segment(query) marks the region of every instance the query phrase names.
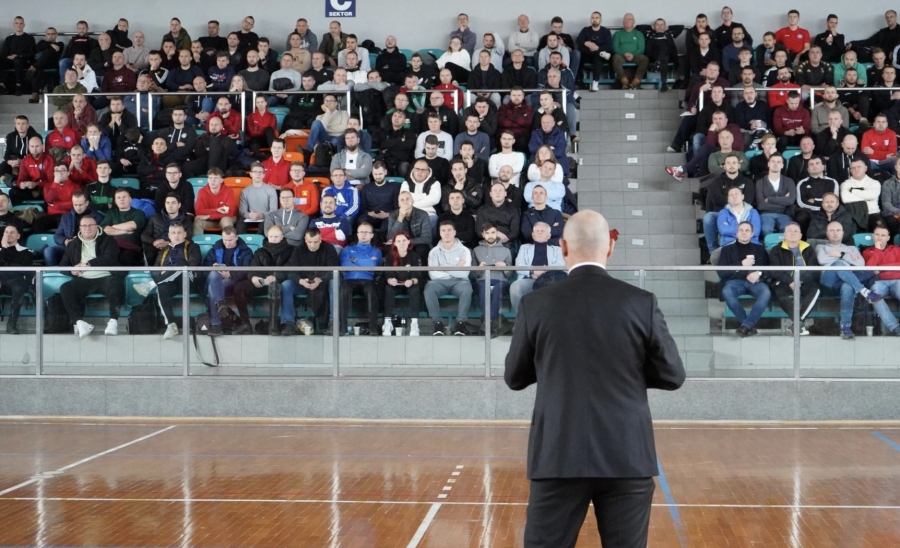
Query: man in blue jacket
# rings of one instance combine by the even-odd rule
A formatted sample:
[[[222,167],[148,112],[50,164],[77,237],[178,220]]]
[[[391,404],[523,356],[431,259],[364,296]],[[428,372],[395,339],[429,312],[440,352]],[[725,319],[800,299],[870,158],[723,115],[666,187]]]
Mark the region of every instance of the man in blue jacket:
[[[348,315],[353,294],[359,290],[363,292],[367,300],[369,319],[369,334],[373,336],[377,335],[378,301],[375,282],[375,272],[362,270],[345,271],[341,285],[340,300],[340,333],[346,333],[348,326]],[[344,248],[340,256],[340,267],[373,267],[380,266],[382,261],[382,252],[370,244],[374,235],[374,227],[367,222],[361,222],[357,228],[357,243]]]
[[[544,145],[550,146],[553,151],[558,163],[561,165],[564,175],[569,176],[568,161],[566,150],[567,145],[565,136],[556,124],[552,114],[544,114],[541,118],[541,127],[533,132],[529,144],[529,150],[531,155],[530,162],[534,164],[537,150]]]
[[[54,235],[54,241],[56,245],[46,247],[43,251],[44,261],[47,266],[57,266],[60,261],[69,242],[77,237],[80,219],[85,216],[91,216],[99,225],[103,218],[102,214],[93,210],[87,194],[80,190],[72,193],[72,201],[73,209],[64,214],[60,219],[60,223]]]
[[[352,221],[360,212],[359,203],[359,191],[352,185],[346,183],[346,173],[344,169],[340,167],[335,167],[331,173],[331,179],[332,185],[323,190],[322,197],[329,196],[334,196],[336,203],[335,215],[339,217],[346,217]]]
[[[222,228],[222,239],[211,248],[202,262],[203,266],[249,266],[253,253],[244,241],[238,237],[236,229],[232,226],[227,226]],[[210,272],[206,282],[209,298],[209,308],[211,328],[209,334],[213,336],[222,334],[220,311],[226,307],[225,298],[227,293],[233,293],[234,284],[247,277],[246,272],[232,272],[223,270]]]

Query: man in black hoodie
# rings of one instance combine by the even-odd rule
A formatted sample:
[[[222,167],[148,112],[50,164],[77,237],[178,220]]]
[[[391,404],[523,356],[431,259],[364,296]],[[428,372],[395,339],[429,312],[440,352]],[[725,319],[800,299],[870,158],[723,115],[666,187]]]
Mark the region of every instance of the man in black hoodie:
[[[151,144],[156,136],[164,138],[166,140],[168,152],[173,153],[176,162],[183,164],[188,160],[197,143],[198,138],[195,128],[186,125],[187,114],[184,107],[175,107],[172,112],[172,126],[166,128],[162,128],[149,135],[145,142]]]
[[[266,271],[264,267],[277,267],[288,266],[294,249],[284,238],[283,232],[280,226],[272,225],[267,232],[267,238],[262,247],[255,252],[250,262],[250,267],[257,267],[263,269],[250,272],[247,278],[237,283],[234,289],[235,301],[241,321],[240,325],[236,327],[233,333],[237,335],[250,334],[252,330],[249,321],[249,301],[254,296],[268,293],[270,312],[269,335],[279,335],[281,331],[279,327],[279,307],[281,303],[281,285],[287,278],[288,273],[283,271]]]
[[[282,298],[280,319],[282,336],[293,335],[297,330],[294,323],[296,318],[294,299],[295,295],[306,294],[308,307],[314,313],[318,331],[326,329],[328,324],[329,285],[333,275],[328,269],[319,271],[301,271],[289,273],[287,279],[281,282],[281,294]],[[294,248],[287,266],[298,267],[335,267],[339,265],[338,255],[333,245],[322,245],[322,236],[317,228],[311,227],[306,230],[303,244]]]
[[[77,23],[76,28],[77,34],[71,38],[62,55],[62,59],[59,66],[60,81],[63,81],[66,70],[72,67],[72,61],[76,54],[83,54],[86,59],[90,57],[91,52],[99,47],[98,41],[89,35],[89,27],[87,22],[82,20]]]
[[[15,117],[15,130],[7,135],[5,140],[6,146],[2,162],[0,162],[0,178],[6,179],[9,187],[13,186],[12,182],[14,181],[18,173],[18,168],[21,160],[27,156],[28,152],[28,143],[29,139],[36,136],[40,137],[36,130],[31,126],[27,117],[23,115],[20,115]],[[8,176],[12,176],[11,180]]]
[[[384,132],[380,143],[381,153],[377,160],[384,162],[388,166],[390,175],[405,178],[408,174],[416,143],[416,135],[412,130],[403,128],[407,113],[397,108],[390,117],[390,129]]]
[[[154,201],[155,205],[157,211],[163,211],[167,197],[171,194],[175,194],[178,198],[182,212],[192,218],[189,220],[193,223],[193,217],[195,213],[194,200],[194,191],[192,187],[183,177],[181,168],[175,163],[170,163],[165,166],[165,174],[166,184],[161,184],[157,189]]]
[[[660,18],[655,21],[652,29],[646,39],[646,48],[645,52],[651,63],[651,71],[660,73],[661,84],[660,91],[665,93],[669,89],[667,83],[669,71],[668,63],[674,62],[674,71],[677,72],[678,66],[678,55],[677,48],[674,37],[667,27],[666,21]]]
[[[142,233],[141,238],[144,254],[148,264],[156,264],[159,253],[170,245],[169,230],[172,225],[177,223],[192,230],[193,218],[188,218],[183,211],[181,202],[176,194],[172,193],[166,197],[163,208],[149,219]]]
[[[383,80],[397,86],[403,85],[404,81],[404,77],[407,71],[407,61],[406,57],[397,47],[397,42],[394,36],[390,35],[385,38],[385,48],[378,54],[375,64],[372,68],[379,71]]]
[[[812,215],[821,209],[823,199],[827,193],[839,195],[839,184],[835,179],[824,176],[824,168],[821,158],[813,157],[807,162],[808,177],[798,181],[797,186],[798,207],[794,215],[795,220],[801,228],[803,234],[807,234]]]
[[[724,159],[723,172],[712,179],[706,189],[707,191],[705,206],[706,210],[702,222],[705,238],[710,254],[718,248],[718,241],[717,222],[718,214],[728,203],[727,197],[729,189],[736,187],[741,189],[747,202],[754,205],[756,195],[754,182],[740,173],[740,161],[737,155],[731,154]]]
[[[765,311],[771,298],[771,291],[766,283],[767,275],[760,271],[729,271],[719,270],[721,298],[741,323],[735,333],[742,338],[758,334],[754,327]],[[764,246],[751,241],[753,237],[753,225],[745,221],[738,225],[736,240],[722,247],[717,266],[731,266],[740,267],[767,266],[770,260]],[[751,295],[756,299],[748,316],[738,298],[744,295]]]
[[[31,267],[33,260],[32,251],[19,244],[20,232],[17,225],[12,224],[5,226],[0,243],[0,294],[11,294],[10,315],[7,323],[6,334],[19,334],[17,323],[24,295],[31,285],[30,281],[33,277],[33,273],[26,271],[9,271],[13,267]]]
[[[25,22],[22,17],[16,16],[13,22],[14,32],[5,38],[0,49],[0,69],[7,70],[12,69],[14,73],[15,85],[14,90],[16,95],[22,95],[24,91],[26,72],[34,60],[36,49],[34,37],[24,32]],[[5,88],[4,84],[0,81],[0,88]]]

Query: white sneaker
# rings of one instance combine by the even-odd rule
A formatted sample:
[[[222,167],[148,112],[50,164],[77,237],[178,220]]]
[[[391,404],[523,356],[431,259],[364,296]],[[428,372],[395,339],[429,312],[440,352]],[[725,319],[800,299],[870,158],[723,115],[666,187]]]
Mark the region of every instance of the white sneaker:
[[[392,335],[394,328],[392,324],[392,320],[389,318],[385,318],[382,331],[382,336],[388,337]]]
[[[591,82],[590,87],[590,91],[595,92],[599,90],[599,82],[595,80]]]
[[[417,319],[411,319],[411,321],[409,329],[409,336],[417,337],[420,336],[420,333]]]
[[[75,325],[75,332],[81,340],[82,339],[89,335],[93,330],[94,326],[82,320],[78,320]]]
[[[118,320],[114,319],[110,319],[105,330],[105,335],[114,336],[118,335]]]
[[[146,281],[141,283],[133,284],[133,288],[140,296],[145,297],[149,295],[152,290],[156,287],[156,283],[152,281]]]
[[[178,335],[179,331],[177,326],[174,322],[168,324],[165,332],[163,338],[167,340],[171,339]]]

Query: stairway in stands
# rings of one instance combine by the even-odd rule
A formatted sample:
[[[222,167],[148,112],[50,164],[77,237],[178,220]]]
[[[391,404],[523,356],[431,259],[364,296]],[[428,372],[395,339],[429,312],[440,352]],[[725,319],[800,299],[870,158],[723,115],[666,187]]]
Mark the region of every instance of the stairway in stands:
[[[644,267],[700,264],[696,215],[689,181],[678,183],[664,171],[665,164],[683,164],[683,155],[665,152],[680,122],[677,91],[661,93],[655,90],[602,90],[597,92],[581,91],[578,198],[579,208],[599,210],[620,233],[611,266]],[[659,272],[647,271],[644,287],[655,292],[674,335],[681,336],[707,335],[710,331],[710,302],[705,295],[705,278],[702,272]],[[636,271],[617,274],[635,285],[639,281]],[[702,367],[704,359],[708,360],[708,351],[704,347],[692,365]]]

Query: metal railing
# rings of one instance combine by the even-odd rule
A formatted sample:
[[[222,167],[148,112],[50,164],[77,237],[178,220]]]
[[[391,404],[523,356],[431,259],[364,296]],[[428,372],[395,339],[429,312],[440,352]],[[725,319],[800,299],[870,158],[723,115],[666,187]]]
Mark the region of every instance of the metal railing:
[[[341,106],[347,109],[346,110],[349,116],[352,116],[351,101],[351,96],[352,90],[312,90],[308,91],[304,90],[299,90],[295,91],[268,91],[258,92],[254,91],[252,94],[253,108],[249,111],[252,112],[255,110],[255,103],[257,95],[273,96],[278,95],[327,95],[344,96],[346,99],[346,104]]]
[[[331,288],[331,314],[334,327],[330,336],[332,345],[331,366],[333,378],[341,376],[341,361],[339,296],[341,292],[341,273],[361,270],[371,272],[396,272],[400,270],[412,272],[447,271],[461,271],[484,273],[483,279],[476,282],[484,284],[485,295],[491,295],[491,271],[563,271],[565,267],[539,266],[510,266],[499,267],[408,267],[399,269],[395,267],[264,267],[265,272],[318,272],[329,271],[332,275]],[[637,277],[638,286],[643,288],[648,284],[647,275],[656,272],[674,273],[681,272],[756,272],[792,272],[794,281],[792,321],[794,326],[801,326],[801,273],[808,272],[841,271],[900,272],[900,266],[858,267],[849,266],[831,267],[722,266],[618,267],[610,266],[607,270],[613,273],[629,273]],[[77,269],[83,271],[95,270],[122,273],[181,272],[181,332],[183,339],[183,365],[180,377],[191,376],[190,338],[190,308],[191,280],[187,273],[222,271],[237,272],[257,272],[260,268],[211,266],[207,267],[89,267]],[[32,267],[17,269],[25,272],[35,272],[34,283],[36,334],[34,373],[26,376],[45,376],[43,353],[43,304],[46,299],[43,293],[45,275],[51,273],[68,273],[73,267]],[[486,298],[483,311],[484,323],[484,378],[492,378],[491,339],[491,309],[490,298]],[[800,380],[800,330],[795,328],[793,332],[793,380]],[[101,377],[104,375],[76,375],[88,377]],[[121,283],[127,283],[124,275]]]
[[[240,94],[244,95],[244,92],[148,92],[148,131],[153,131],[153,114],[152,97],[181,96],[230,96]],[[241,131],[245,131],[246,121],[246,102],[242,97],[240,104]]]
[[[874,87],[852,88],[844,88],[836,87],[839,93],[844,92],[881,91],[900,91],[900,87]],[[766,92],[773,91],[777,92],[792,91],[803,92],[803,87],[789,88],[756,87],[756,92]],[[825,87],[811,87],[809,95],[809,107],[811,111],[815,106],[816,92],[824,91]],[[698,98],[698,113],[703,109],[704,103],[704,93],[701,93]],[[727,87],[723,90],[727,92],[734,91],[743,91],[744,87]]]
[[[140,92],[131,92],[122,94],[116,93],[110,93],[94,92],[92,93],[45,93],[43,102],[44,120],[44,127],[45,131],[50,131],[50,126],[49,99],[53,97],[73,97],[76,95],[81,95],[87,97],[92,97],[96,96],[109,97],[117,96],[122,97],[134,95],[136,100],[136,115],[138,127],[141,122],[140,103]],[[152,124],[152,116],[151,121]]]

